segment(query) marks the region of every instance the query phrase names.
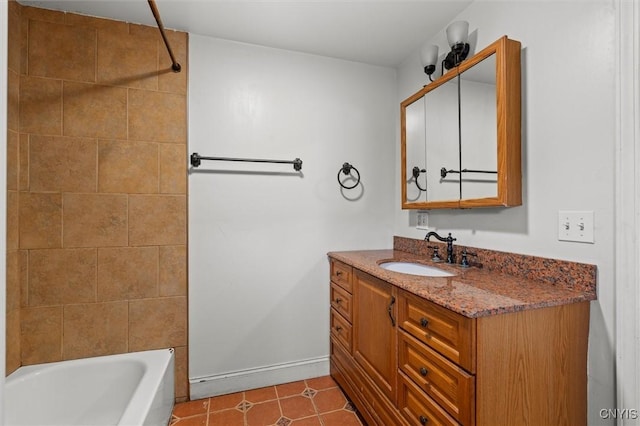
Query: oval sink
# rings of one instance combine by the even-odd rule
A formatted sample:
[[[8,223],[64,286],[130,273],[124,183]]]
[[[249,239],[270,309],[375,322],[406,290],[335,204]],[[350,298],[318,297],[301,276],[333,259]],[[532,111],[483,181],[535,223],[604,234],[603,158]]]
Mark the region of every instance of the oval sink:
[[[456,275],[442,269],[418,263],[410,262],[401,262],[391,261],[379,264],[379,266],[386,270],[408,274],[433,277],[447,277],[454,276]]]

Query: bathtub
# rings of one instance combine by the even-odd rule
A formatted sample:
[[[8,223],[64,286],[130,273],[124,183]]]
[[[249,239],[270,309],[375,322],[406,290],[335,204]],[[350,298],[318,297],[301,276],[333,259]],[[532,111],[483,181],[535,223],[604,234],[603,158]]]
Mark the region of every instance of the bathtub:
[[[174,359],[173,348],[66,361],[21,367],[6,378],[4,395],[5,399],[5,422],[6,426],[31,425],[132,425],[166,425],[170,422],[174,401]]]

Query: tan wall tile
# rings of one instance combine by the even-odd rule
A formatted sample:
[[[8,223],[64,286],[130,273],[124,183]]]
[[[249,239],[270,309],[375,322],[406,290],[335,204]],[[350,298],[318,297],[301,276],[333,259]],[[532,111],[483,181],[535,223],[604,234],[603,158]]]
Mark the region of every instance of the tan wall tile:
[[[165,31],[168,38],[175,57],[182,70],[178,73],[171,71],[172,61],[162,41],[159,44],[160,51],[158,57],[158,69],[161,71],[159,77],[159,90],[165,92],[169,92],[181,94],[187,94],[188,62],[187,58],[188,46],[188,34],[183,32],[169,31]]]
[[[159,288],[160,296],[187,296],[187,263],[186,246],[161,246],[159,249]]]
[[[158,54],[158,43],[154,40],[136,37],[125,32],[108,29],[98,30],[98,59],[97,76],[98,82],[106,84],[147,89],[152,90],[157,90],[158,86],[157,58]]]
[[[20,257],[17,250],[9,250],[6,254],[6,303],[5,307],[7,312],[14,310],[20,309],[21,303],[21,298],[20,291],[21,293],[20,278]]]
[[[7,157],[6,161],[7,173],[7,190],[18,190],[19,158],[19,135],[16,131],[9,130],[7,133],[7,138],[6,153]]]
[[[29,145],[29,163],[30,191],[95,192],[97,180],[96,176],[97,162],[96,158],[97,144],[96,139],[90,139],[31,135]]]
[[[22,338],[21,343],[22,361],[23,365],[30,365],[47,362],[53,362],[62,360],[62,330],[63,310],[62,306],[52,306],[50,307],[24,308],[21,311],[21,322]]]
[[[6,338],[5,336],[6,347],[5,374],[8,375],[21,366],[21,347],[20,310],[17,310],[12,310],[7,312],[6,319]]]
[[[64,247],[94,247],[127,246],[127,195],[97,194],[78,194],[66,193],[63,198],[64,206],[63,212],[64,242]]]
[[[95,82],[96,59],[96,43],[97,37],[95,29],[83,27],[33,20],[29,23],[28,48],[28,75],[82,81]]]
[[[101,141],[100,140],[98,158],[99,166],[99,192],[135,193],[158,193],[158,156],[158,144],[154,143],[111,141]]]
[[[29,250],[18,250],[19,255],[20,281],[20,285],[21,307],[28,307],[28,276]]]
[[[21,133],[19,137],[19,187],[20,191],[28,191],[29,189],[29,134]]]
[[[98,250],[98,301],[121,300],[158,297],[158,247],[150,247],[126,248],[102,248]]]
[[[21,50],[20,57],[21,62],[20,67],[20,75],[26,75],[28,71],[28,38],[29,18],[25,16],[22,12],[25,8],[21,6],[20,23],[20,52]]]
[[[18,0],[8,0],[8,9],[9,13],[14,13],[19,15],[21,12],[22,6],[16,1]]]
[[[20,60],[21,50],[21,16],[20,5],[15,2],[9,2],[8,15],[8,50],[7,59],[8,69],[12,70],[20,74],[21,58]]]
[[[130,35],[138,39],[144,39],[148,40],[155,41],[162,43],[162,39],[158,28],[140,24],[130,23],[129,26],[129,31]]]
[[[65,13],[63,12],[45,9],[28,6],[24,6],[22,9],[22,17],[32,20],[44,21],[48,22],[59,23],[64,23],[65,19]]]
[[[21,80],[19,74],[12,70],[8,70],[7,75],[7,127],[9,130],[18,131],[20,128],[20,84]]]
[[[6,248],[9,250],[15,250],[19,248],[19,193],[15,191],[7,191],[7,212],[6,225]]]
[[[64,306],[63,335],[63,359],[73,359],[122,353],[126,353],[128,349],[127,343],[128,327],[128,302],[113,302],[73,305]]]
[[[62,237],[62,203],[61,194],[57,193],[21,193],[19,199],[19,230],[20,248],[54,248],[61,247]]]
[[[183,398],[189,396],[188,365],[188,352],[186,346],[179,347],[176,347],[174,352],[175,372],[175,398]]]
[[[133,351],[166,348],[186,345],[187,337],[187,330],[186,326],[187,310],[186,297],[171,297],[169,298],[147,299],[130,301],[129,321],[129,350]]]
[[[130,89],[129,94],[128,127],[130,140],[136,140],[181,143],[186,143],[186,96],[169,93],[155,92],[142,90]]]
[[[64,82],[64,119],[64,136],[76,136],[121,139],[126,139],[127,131],[127,89],[93,84]]]
[[[65,13],[65,23],[72,26],[76,26],[87,27],[97,29],[107,29],[111,31],[120,31],[118,32],[128,33],[128,23],[114,20],[70,13]]]
[[[62,135],[62,81],[36,77],[22,76],[20,80],[20,126],[21,132],[51,135]]]
[[[129,199],[129,245],[133,246],[150,245],[186,245],[186,196],[150,195],[131,195]]]
[[[186,194],[187,168],[187,158],[186,145],[178,144],[160,144],[160,193]]]
[[[28,306],[34,306],[53,305],[62,304],[92,302],[96,301],[97,249],[50,249],[48,250],[31,250],[29,254],[28,289]]]

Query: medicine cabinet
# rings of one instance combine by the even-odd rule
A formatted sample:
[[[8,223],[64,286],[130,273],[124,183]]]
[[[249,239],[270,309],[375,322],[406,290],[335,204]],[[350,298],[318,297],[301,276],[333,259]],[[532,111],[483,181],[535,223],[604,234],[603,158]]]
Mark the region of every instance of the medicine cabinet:
[[[520,43],[504,36],[409,97],[401,103],[401,187],[403,209],[429,209],[521,206],[521,128]]]

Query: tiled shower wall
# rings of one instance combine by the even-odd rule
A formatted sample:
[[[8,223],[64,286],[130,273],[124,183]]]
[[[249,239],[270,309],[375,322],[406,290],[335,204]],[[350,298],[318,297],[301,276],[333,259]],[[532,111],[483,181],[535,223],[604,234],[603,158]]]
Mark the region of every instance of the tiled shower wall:
[[[22,6],[10,1],[8,184],[7,373],[22,365],[169,347],[176,347],[176,396],[179,401],[188,395],[187,369],[186,200],[187,153],[187,33],[168,31],[171,45],[183,69],[180,74],[170,71],[170,60],[156,28]]]

